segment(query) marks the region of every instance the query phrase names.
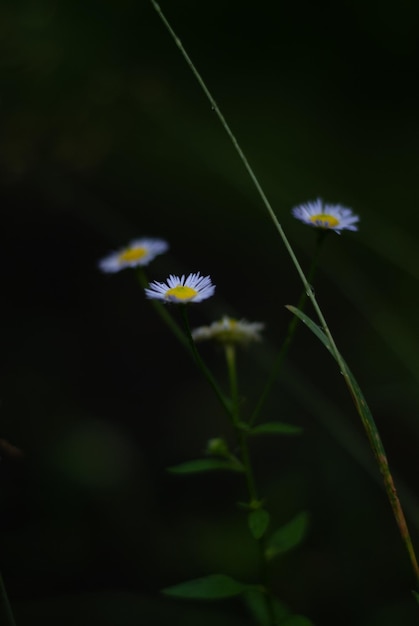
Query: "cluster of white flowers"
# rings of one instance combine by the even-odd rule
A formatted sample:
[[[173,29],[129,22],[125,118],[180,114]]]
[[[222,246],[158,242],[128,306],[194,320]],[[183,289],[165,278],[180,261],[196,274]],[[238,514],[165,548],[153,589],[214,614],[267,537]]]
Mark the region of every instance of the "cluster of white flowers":
[[[146,298],[160,300],[166,303],[177,303],[184,304],[194,302],[200,302],[212,296],[215,291],[215,286],[212,282],[210,276],[202,276],[199,272],[180,276],[170,275],[166,282],[152,281],[145,290]],[[326,204],[320,199],[296,206],[292,210],[292,216],[311,226],[325,230],[332,230],[339,234],[344,230],[356,231],[359,218],[352,210],[339,205]],[[127,246],[112,253],[101,260],[98,265],[103,272],[114,273],[126,268],[134,268],[148,265],[157,256],[169,250],[169,245],[165,240],[154,238],[143,238],[131,241]],[[195,341],[213,339],[224,344],[233,343],[247,343],[260,340],[260,333],[265,326],[257,321],[252,323],[224,316],[221,320],[214,322],[210,325],[198,328],[193,331],[193,337]]]
[[[166,283],[153,281],[145,291],[147,298],[161,300],[165,302],[175,302],[180,303],[199,302],[214,295],[215,288],[209,276],[201,276],[199,272],[180,276],[170,275]],[[169,245],[165,240],[153,238],[144,238],[131,241],[127,246],[112,253],[99,261],[99,268],[105,273],[114,273],[123,269],[139,267],[148,265],[156,256],[165,252],[169,249]]]

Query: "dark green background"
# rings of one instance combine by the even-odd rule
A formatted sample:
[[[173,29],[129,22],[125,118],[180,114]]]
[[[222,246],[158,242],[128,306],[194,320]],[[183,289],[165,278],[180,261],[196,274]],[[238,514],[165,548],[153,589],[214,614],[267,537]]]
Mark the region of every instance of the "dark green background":
[[[149,3],[144,1],[4,2],[0,4],[1,166],[1,378],[0,435],[24,451],[23,459],[3,454],[1,465],[0,563],[19,625],[59,625],[251,624],[240,604],[189,605],[160,597],[159,588],[219,570],[252,583],[258,559],[236,502],[246,496],[239,478],[215,474],[188,478],[167,476],[165,467],[201,455],[208,438],[229,432],[202,377],[147,303],[132,271],[106,277],[97,270],[97,260],[133,237],[148,235],[168,238],[172,251],[149,266],[149,277],[162,280],[170,273],[197,271],[213,276],[217,297],[191,309],[192,324],[199,325],[226,313],[266,322],[265,343],[241,354],[240,373],[250,408],[290,318],[283,305],[297,302],[301,288],[295,271],[223,129]],[[315,284],[316,293],[340,347],[370,401],[396,476],[417,546],[419,525],[417,465],[419,360],[417,346],[419,255],[417,243],[419,100],[417,92],[419,4],[412,2],[205,2],[162,0],[161,4],[210,87],[254,167],[305,269],[310,265],[316,234],[290,216],[292,206],[317,197],[351,207],[361,216],[360,232],[328,237]],[[258,441],[253,450],[258,479],[278,525],[305,508],[311,515],[311,528],[304,546],[275,564],[272,579],[281,599],[319,625],[362,626],[417,624],[419,612],[409,593],[414,585],[406,556],[357,417],[335,364],[307,330],[301,329],[264,416],[305,426],[303,438]],[[223,356],[205,345],[201,350],[222,381]]]

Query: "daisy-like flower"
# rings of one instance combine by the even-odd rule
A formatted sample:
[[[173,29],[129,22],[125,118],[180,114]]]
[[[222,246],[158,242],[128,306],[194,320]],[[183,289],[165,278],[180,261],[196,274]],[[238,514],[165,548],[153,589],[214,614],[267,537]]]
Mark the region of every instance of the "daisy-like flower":
[[[117,272],[123,269],[130,267],[144,266],[151,262],[156,256],[167,251],[169,247],[168,243],[161,239],[143,238],[131,241],[127,246],[109,255],[101,260],[98,265],[103,272],[112,273]]]
[[[359,220],[359,216],[353,213],[351,209],[346,208],[341,205],[336,205],[324,204],[320,198],[315,201],[309,202],[293,208],[292,213],[294,217],[307,224],[315,227],[327,230],[333,230],[339,234],[343,230],[357,231],[358,227],[355,225]]]
[[[185,274],[180,277],[171,274],[165,283],[153,281],[145,291],[147,298],[161,300],[165,302],[183,303],[194,302],[199,302],[210,297],[214,294],[215,288],[209,276],[201,276],[199,272],[194,274],[189,274],[185,279]]]
[[[255,341],[261,341],[260,333],[264,328],[264,324],[257,322],[250,323],[245,320],[237,320],[224,315],[221,320],[212,323],[212,325],[200,327],[192,331],[192,336],[195,341],[200,341],[212,339],[224,344],[246,344]]]

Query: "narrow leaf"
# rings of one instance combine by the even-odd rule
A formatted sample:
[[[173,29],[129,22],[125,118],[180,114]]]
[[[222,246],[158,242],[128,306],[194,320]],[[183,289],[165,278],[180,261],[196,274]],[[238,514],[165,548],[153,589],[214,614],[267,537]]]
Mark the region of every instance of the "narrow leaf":
[[[260,424],[250,429],[249,434],[252,435],[277,434],[282,435],[295,435],[299,434],[303,431],[300,427],[280,422],[269,422]]]
[[[237,463],[231,461],[216,459],[199,459],[183,463],[179,465],[168,468],[168,472],[176,474],[189,474],[217,470],[224,470],[242,472],[243,468]]]
[[[268,512],[264,509],[260,508],[250,512],[248,518],[248,523],[250,531],[254,538],[258,540],[264,535],[267,529],[270,520],[270,516]]]
[[[383,463],[383,460],[386,456],[376,425],[365,398],[357,381],[341,355],[339,355],[342,360],[346,375],[348,377],[354,402],[365,428],[370,441],[371,446],[379,462]],[[321,328],[316,324],[305,314],[294,306],[287,305],[287,308],[304,322],[311,331],[315,334],[336,360],[336,356],[333,351],[329,340]],[[384,477],[388,470],[388,465],[380,465],[380,469]]]
[[[216,574],[192,580],[164,589],[162,593],[175,597],[198,599],[219,599],[231,597],[239,595],[248,589],[250,585],[246,585],[228,576]]]
[[[321,328],[307,316],[307,315],[297,308],[287,304],[286,308],[295,315],[312,331],[331,353],[332,352],[329,340]]]
[[[417,591],[412,590],[412,593],[416,601],[419,603],[419,593],[415,592]]]
[[[266,558],[271,559],[278,555],[289,551],[299,545],[305,536],[308,525],[308,515],[305,511],[296,516],[288,523],[277,530],[270,539],[266,552]]]

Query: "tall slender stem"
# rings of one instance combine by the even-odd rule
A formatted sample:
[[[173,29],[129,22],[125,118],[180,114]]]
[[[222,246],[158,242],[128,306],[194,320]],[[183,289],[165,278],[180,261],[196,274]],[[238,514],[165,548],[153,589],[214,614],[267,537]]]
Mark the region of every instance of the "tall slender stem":
[[[189,343],[190,349],[198,366],[209,383],[227,414],[232,418],[232,410],[214,377],[203,361],[197,349],[194,341],[192,335],[187,312],[187,305],[180,305],[182,313],[187,338]]]
[[[239,426],[240,404],[237,375],[236,358],[236,351],[235,346],[231,343],[227,343],[225,346],[225,351],[230,388],[230,392],[232,405],[232,413],[233,421],[235,426]]]
[[[225,351],[230,387],[232,410],[232,417],[240,452],[240,459],[243,465],[249,494],[250,502],[256,502],[258,499],[257,491],[248,447],[247,434],[240,422],[240,401],[238,383],[236,357],[236,349],[233,343],[226,343],[225,347]]]
[[[251,463],[249,451],[247,435],[245,431],[241,429],[237,429],[237,435],[240,451],[240,459],[242,463],[244,468],[248,491],[250,500],[250,504],[257,503],[259,499],[254,476],[253,469]]]
[[[252,425],[257,419],[277,379],[286,356],[294,338],[300,320],[297,316],[293,316],[290,320],[285,338],[280,350],[275,360],[267,381],[249,420],[249,425]],[[317,267],[321,249],[328,231],[322,229],[318,234],[316,249],[306,278],[311,286]],[[298,310],[304,310],[305,305],[308,297],[307,291],[303,289],[300,295],[297,306]]]

